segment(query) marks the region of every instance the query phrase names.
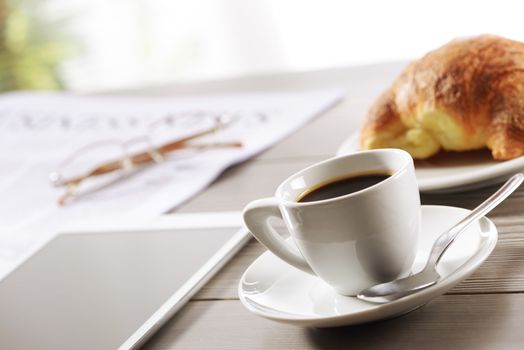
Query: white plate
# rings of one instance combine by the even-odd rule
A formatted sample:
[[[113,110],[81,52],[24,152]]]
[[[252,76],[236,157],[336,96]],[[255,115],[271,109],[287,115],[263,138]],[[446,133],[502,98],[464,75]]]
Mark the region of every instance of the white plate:
[[[497,230],[491,221],[484,217],[463,232],[444,255],[438,267],[438,271],[442,278],[437,284],[414,294],[386,304],[373,304],[351,297],[339,295],[328,285],[318,278],[303,272],[287,264],[269,252],[265,252],[251,264],[242,277],[239,284],[239,297],[244,306],[254,313],[272,320],[304,326],[325,327],[359,324],[392,317],[406,313],[421,306],[436,297],[444,293],[466,278],[479,267],[495,247],[497,239]],[[438,235],[468,214],[468,210],[460,208],[441,206],[422,206],[422,231],[419,242],[419,250],[412,271],[416,272],[421,269],[432,245]]]
[[[524,170],[524,156],[507,161],[495,161],[488,150],[480,150],[482,151],[462,152],[444,152],[428,160],[418,161],[415,162],[416,174],[418,181],[420,191],[425,192],[453,192],[477,188],[501,182],[507,179],[515,173]],[[337,155],[345,154],[359,151],[358,138],[358,133],[355,133],[343,143],[337,152]]]

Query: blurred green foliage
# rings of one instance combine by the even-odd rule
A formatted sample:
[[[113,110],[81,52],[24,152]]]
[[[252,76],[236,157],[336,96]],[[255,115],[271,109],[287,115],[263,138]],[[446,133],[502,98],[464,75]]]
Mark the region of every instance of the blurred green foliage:
[[[72,40],[66,33],[68,19],[56,19],[48,15],[47,0],[0,0],[0,91],[5,91],[27,89],[64,89],[64,84],[60,77],[59,64],[73,52]]]

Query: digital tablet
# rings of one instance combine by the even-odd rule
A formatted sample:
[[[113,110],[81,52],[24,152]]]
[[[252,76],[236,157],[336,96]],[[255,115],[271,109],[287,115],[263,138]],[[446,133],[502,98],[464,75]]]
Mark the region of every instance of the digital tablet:
[[[249,239],[249,234],[241,226],[241,214],[236,213],[179,214],[146,221],[98,224],[61,233],[37,249],[0,282],[0,349],[128,349],[138,347],[178,310]]]

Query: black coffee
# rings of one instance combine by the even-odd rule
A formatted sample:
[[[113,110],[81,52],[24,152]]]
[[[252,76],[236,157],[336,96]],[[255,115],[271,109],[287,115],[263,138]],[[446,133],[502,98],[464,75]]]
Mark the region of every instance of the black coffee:
[[[328,199],[337,197],[352,193],[366,188],[379,183],[391,176],[390,174],[385,171],[381,173],[365,174],[334,179],[321,183],[314,187],[309,189],[297,197],[297,202],[310,202]]]

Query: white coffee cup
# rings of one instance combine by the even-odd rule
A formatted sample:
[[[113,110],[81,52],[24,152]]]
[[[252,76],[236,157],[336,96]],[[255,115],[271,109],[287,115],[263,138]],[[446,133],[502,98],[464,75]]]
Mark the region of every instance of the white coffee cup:
[[[318,276],[343,295],[355,295],[362,290],[376,284],[408,275],[415,256],[420,224],[420,199],[411,156],[407,152],[396,149],[381,149],[355,153],[326,160],[299,171],[280,184],[274,197],[256,200],[247,205],[243,213],[244,223],[255,238],[282,260],[301,270]],[[392,175],[382,181],[359,191],[337,197],[311,202],[298,202],[297,198],[310,189],[334,179],[378,172],[386,172]],[[283,218],[294,244],[287,242],[268,222],[271,217]]]

